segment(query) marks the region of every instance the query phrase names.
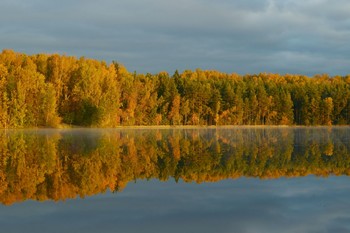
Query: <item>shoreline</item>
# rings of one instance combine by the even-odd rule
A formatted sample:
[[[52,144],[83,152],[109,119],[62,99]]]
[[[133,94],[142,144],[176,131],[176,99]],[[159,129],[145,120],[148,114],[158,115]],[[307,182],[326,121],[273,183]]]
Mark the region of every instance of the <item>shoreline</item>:
[[[111,128],[109,127],[106,128],[102,127],[90,127],[68,126],[54,128],[44,127],[39,127],[17,128],[0,128],[0,131],[10,131],[33,130],[54,130],[52,131],[61,130],[97,130],[95,129],[102,130],[108,130],[139,129],[194,129],[233,129],[238,128],[236,129],[250,128],[254,129],[263,128],[279,128],[283,129],[304,128],[328,128],[326,129],[335,128],[343,128],[350,127],[350,125],[317,125],[313,126],[297,125],[220,125],[216,126],[210,125],[212,126],[200,125],[154,125],[144,126],[137,125],[133,126],[119,126]]]

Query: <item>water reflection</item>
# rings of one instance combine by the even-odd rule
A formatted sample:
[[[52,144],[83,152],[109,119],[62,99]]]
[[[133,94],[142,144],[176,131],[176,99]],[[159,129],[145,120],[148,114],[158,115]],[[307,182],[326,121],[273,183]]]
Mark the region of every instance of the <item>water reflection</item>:
[[[350,130],[346,127],[337,128],[273,128],[189,129],[135,129],[95,130],[91,129],[69,130],[47,130],[0,131],[0,201],[4,204],[10,204],[28,199],[41,200],[62,200],[79,196],[83,197],[103,192],[107,190],[118,191],[122,190],[128,182],[140,179],[150,179],[154,178],[164,181],[172,178],[176,181],[181,180],[188,182],[202,182],[217,181],[229,178],[250,177],[271,178],[305,176],[311,174],[321,176],[350,174]]]

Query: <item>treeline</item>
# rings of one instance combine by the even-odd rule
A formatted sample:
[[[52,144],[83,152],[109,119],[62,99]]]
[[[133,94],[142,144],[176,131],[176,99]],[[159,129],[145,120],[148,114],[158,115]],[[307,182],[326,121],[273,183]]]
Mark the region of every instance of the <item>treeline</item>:
[[[128,72],[125,67],[116,62],[109,64],[96,60],[59,55],[38,54],[30,56],[5,49],[0,55],[0,128],[49,127],[58,127],[61,123],[81,126],[112,127],[127,125],[339,125],[350,124],[350,77],[319,75],[311,78],[301,75],[287,75],[271,74],[243,75],[222,73],[217,71],[189,70],[180,73],[176,71],[173,75],[163,72],[156,74],[140,74]]]
[[[29,199],[42,200],[63,200],[69,198],[82,197],[104,192],[109,189],[113,191],[121,191],[128,183],[141,179],[156,179],[164,181],[171,179],[182,180],[188,182],[211,182],[230,178],[249,177],[269,178],[306,176],[311,174],[320,176],[337,175],[350,175],[350,147],[348,142],[350,132],[348,128],[299,129],[289,128],[279,129],[262,128],[219,130],[214,129],[160,130],[129,130],[97,131],[93,130],[83,131],[74,130],[64,131],[37,132],[29,131],[0,131],[0,203],[9,204]]]

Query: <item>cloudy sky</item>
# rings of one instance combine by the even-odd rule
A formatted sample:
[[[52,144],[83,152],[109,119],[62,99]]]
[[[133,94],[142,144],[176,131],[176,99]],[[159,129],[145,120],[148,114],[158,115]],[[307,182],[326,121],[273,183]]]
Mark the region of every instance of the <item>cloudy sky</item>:
[[[350,1],[346,0],[181,0],[174,1],[164,0],[9,0],[0,0],[0,49],[8,48],[27,53],[56,53],[94,58],[109,62],[116,60],[124,64],[129,71],[155,73],[164,70],[172,74],[177,69],[181,71],[188,69],[214,69],[229,73],[234,72],[242,74],[265,72],[292,73],[311,75],[319,73],[328,73],[332,75],[344,75],[350,73]]]

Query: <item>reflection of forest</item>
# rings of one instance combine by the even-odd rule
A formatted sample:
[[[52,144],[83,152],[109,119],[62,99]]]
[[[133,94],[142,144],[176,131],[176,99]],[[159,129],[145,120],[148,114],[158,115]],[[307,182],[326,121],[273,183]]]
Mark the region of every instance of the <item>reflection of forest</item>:
[[[46,132],[40,131],[0,131],[0,197],[2,203],[9,204],[27,199],[44,200],[50,199],[59,200],[101,193],[109,189],[116,191],[123,189],[128,182],[138,179],[148,179],[155,178],[161,180],[171,179],[197,182],[216,181],[229,178],[250,177],[270,178],[304,176],[311,174],[320,176],[350,174],[350,128],[241,128],[219,129],[194,129],[120,130],[70,130],[64,131],[54,130]]]

